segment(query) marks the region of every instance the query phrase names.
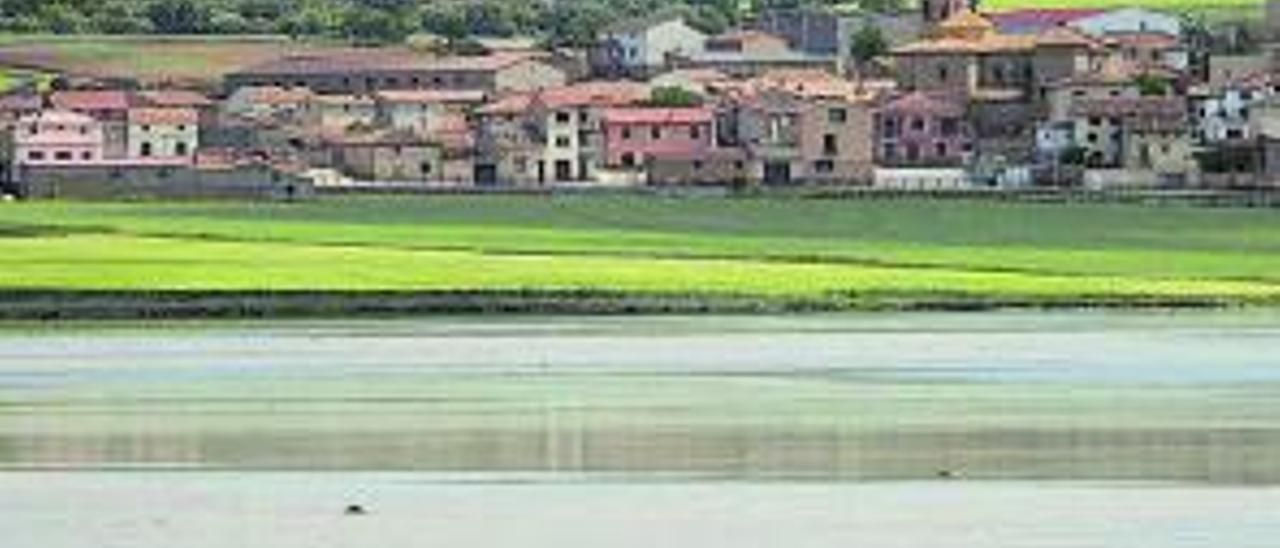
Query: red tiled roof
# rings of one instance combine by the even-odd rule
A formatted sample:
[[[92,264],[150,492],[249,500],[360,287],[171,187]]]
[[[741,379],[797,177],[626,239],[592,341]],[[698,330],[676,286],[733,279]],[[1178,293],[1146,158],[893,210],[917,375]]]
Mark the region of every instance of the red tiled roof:
[[[1015,31],[1021,29],[1045,29],[1055,27],[1064,26],[1076,21],[1104,13],[1107,10],[1097,9],[1065,9],[1053,8],[1051,9],[1029,9],[1013,10],[988,14],[988,18],[1000,28],[1006,31]]]
[[[559,108],[589,106],[626,106],[649,99],[651,91],[648,85],[633,82],[597,81],[595,82],[584,82],[567,86],[546,89],[535,93],[535,101],[550,108]]]
[[[52,94],[49,101],[55,108],[67,110],[95,111],[116,110],[127,110],[130,106],[129,95],[122,91],[60,91]]]
[[[194,109],[176,108],[137,108],[129,111],[129,123],[134,124],[159,125],[197,125],[199,118],[198,114]]]
[[[443,103],[483,103],[488,95],[483,90],[388,90],[375,93],[376,98],[385,102],[430,104]]]
[[[1182,47],[1179,37],[1157,32],[1118,32],[1108,34],[1107,39],[1121,46],[1150,48],[1155,49],[1176,49]]]
[[[707,108],[616,108],[607,110],[601,115],[602,122],[609,124],[642,124],[653,125],[676,124],[686,125],[691,124],[710,123],[714,117],[711,110]]]
[[[151,107],[177,107],[200,108],[208,107],[214,104],[209,98],[198,92],[185,90],[155,90],[140,92],[139,97]]]
[[[609,81],[580,82],[572,85],[545,89],[535,92],[509,95],[481,109],[482,114],[518,114],[528,111],[535,106],[542,106],[548,108],[567,108],[593,106],[602,107],[622,107],[642,102],[650,98],[650,89],[648,85],[633,82]]]
[[[479,113],[486,114],[519,114],[527,111],[532,105],[534,96],[530,93],[521,93],[507,96],[499,100],[489,104],[480,109]]]
[[[314,93],[306,88],[286,88],[270,86],[266,87],[258,87],[242,88],[238,93],[244,93],[247,101],[254,104],[269,105],[284,105],[305,103],[313,97]]]

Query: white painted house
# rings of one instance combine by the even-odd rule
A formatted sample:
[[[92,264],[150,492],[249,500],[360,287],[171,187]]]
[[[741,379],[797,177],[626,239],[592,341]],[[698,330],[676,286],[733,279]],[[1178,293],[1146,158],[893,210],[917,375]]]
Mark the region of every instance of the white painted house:
[[[1208,94],[1193,98],[1192,111],[1194,125],[1194,135],[1200,143],[1211,144],[1250,139],[1256,136],[1251,123],[1253,111],[1272,97],[1277,90],[1265,79],[1260,77],[1249,81],[1238,81]]]
[[[188,163],[194,160],[198,144],[199,115],[195,110],[176,108],[134,108],[128,112],[128,156],[130,160],[153,161],[165,161],[179,163]]]
[[[680,55],[686,56],[703,52],[709,36],[689,26],[682,17],[670,17],[645,20],[624,21],[606,28],[601,34],[598,45],[592,59],[593,69],[602,76],[618,76],[647,77],[662,71],[671,56]]]
[[[1079,19],[1070,23],[1071,26],[1094,36],[1125,33],[1159,33],[1175,36],[1182,36],[1182,23],[1177,16],[1142,8],[1122,8]]]

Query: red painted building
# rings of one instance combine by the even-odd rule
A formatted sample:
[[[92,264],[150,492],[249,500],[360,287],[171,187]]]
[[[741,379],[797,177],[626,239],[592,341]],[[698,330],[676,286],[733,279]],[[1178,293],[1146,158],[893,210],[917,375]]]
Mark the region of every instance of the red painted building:
[[[605,137],[605,162],[608,167],[629,169],[642,167],[652,158],[706,154],[712,147],[714,114],[710,108],[636,108],[611,109],[604,112],[601,119],[602,127]]]

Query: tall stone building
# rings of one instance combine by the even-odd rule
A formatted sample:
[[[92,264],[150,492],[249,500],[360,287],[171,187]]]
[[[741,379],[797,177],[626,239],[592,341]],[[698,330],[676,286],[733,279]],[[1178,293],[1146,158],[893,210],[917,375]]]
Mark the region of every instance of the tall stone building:
[[[920,0],[920,6],[925,23],[930,25],[939,23],[959,13],[966,11],[977,11],[980,0]]]

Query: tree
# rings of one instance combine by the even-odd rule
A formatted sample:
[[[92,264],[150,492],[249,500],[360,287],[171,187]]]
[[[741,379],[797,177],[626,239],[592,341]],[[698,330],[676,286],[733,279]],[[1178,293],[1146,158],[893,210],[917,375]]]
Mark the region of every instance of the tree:
[[[1141,74],[1134,80],[1139,90],[1140,95],[1145,96],[1162,96],[1167,95],[1170,89],[1170,82],[1163,78],[1150,74]]]
[[[850,54],[860,67],[865,65],[880,56],[886,53],[888,49],[888,43],[881,30],[878,26],[867,24],[859,29],[852,38]]]
[[[671,108],[697,107],[702,105],[704,101],[703,97],[696,93],[681,87],[657,87],[651,91],[650,99],[645,103],[649,106]]]
[[[353,9],[348,12],[342,23],[343,33],[346,37],[361,45],[375,45],[402,44],[414,30],[409,20],[392,12],[379,9]]]
[[[153,0],[147,7],[145,13],[156,32],[168,34],[194,34],[208,32],[212,15],[207,6],[194,0]]]

